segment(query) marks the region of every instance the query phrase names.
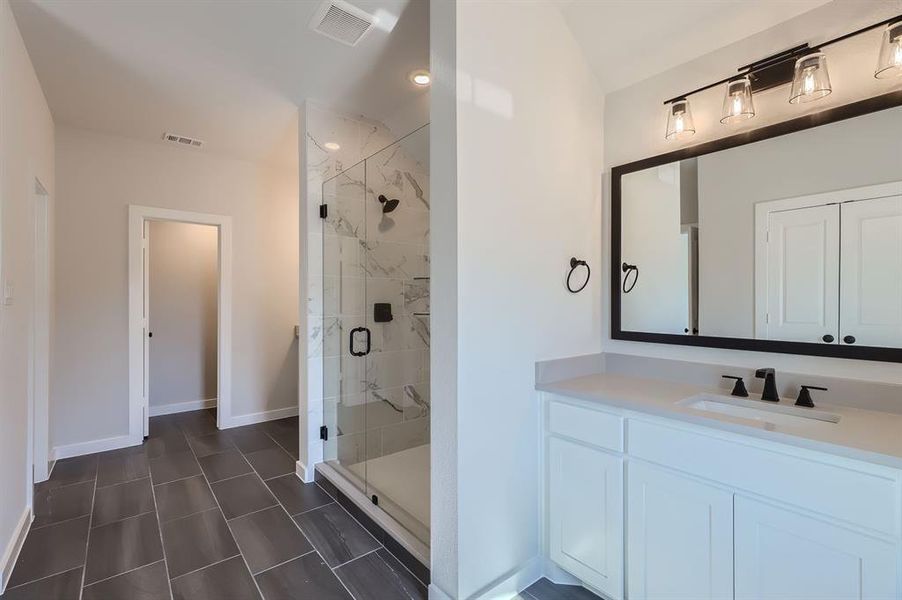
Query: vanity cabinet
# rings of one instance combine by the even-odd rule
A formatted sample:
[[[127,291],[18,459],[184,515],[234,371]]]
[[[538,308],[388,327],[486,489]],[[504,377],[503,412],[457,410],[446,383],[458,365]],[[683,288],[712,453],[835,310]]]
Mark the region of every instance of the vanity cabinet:
[[[735,600],[784,600],[789,598],[890,600],[899,598],[897,577],[898,547],[891,541],[876,535],[871,535],[770,504],[741,496],[735,498]]]
[[[622,597],[623,517],[623,469],[621,457],[569,440],[553,437],[549,441],[549,552],[552,560],[590,585],[613,597]]]
[[[546,547],[550,560],[611,600],[885,600],[902,598],[902,471],[668,418],[584,403],[552,394],[545,394]]]
[[[731,492],[670,470],[632,461],[628,465],[627,525],[628,585],[631,598],[656,599],[728,600],[733,596],[733,498]]]

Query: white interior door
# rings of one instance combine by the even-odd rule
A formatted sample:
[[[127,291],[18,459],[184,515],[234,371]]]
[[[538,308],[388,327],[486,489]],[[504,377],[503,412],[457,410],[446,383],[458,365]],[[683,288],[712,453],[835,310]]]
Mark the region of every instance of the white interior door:
[[[765,316],[766,339],[818,343],[839,343],[839,251],[840,207],[836,204],[775,212],[768,214],[767,245],[767,308]]]
[[[150,253],[149,248],[150,242],[149,229],[150,221],[143,220],[143,253],[142,257],[143,295],[143,390],[142,402],[143,410],[143,434],[146,438],[149,434],[149,388],[150,374],[149,370],[150,342],[151,333],[149,319],[149,300],[150,296],[149,289],[149,259]]]
[[[890,347],[902,347],[902,195],[852,202],[842,205],[840,341],[845,344]]]
[[[32,458],[34,483],[45,481],[49,476],[49,365],[50,343],[50,307],[49,196],[41,184],[36,180],[33,209],[34,231],[33,329],[32,352],[30,369],[31,400],[33,404],[32,425]]]

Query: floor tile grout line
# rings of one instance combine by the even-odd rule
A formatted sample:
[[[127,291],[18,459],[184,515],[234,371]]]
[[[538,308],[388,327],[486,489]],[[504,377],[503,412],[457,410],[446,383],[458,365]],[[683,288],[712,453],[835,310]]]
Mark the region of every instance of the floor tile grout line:
[[[299,555],[293,557],[275,565],[266,568],[255,574],[253,572],[251,576],[256,577],[286,564],[310,555],[311,554],[318,554],[315,548],[314,549],[311,544],[311,550],[310,550]]]
[[[230,536],[232,537],[236,547],[247,570],[248,574],[253,582],[261,600],[264,598],[263,594],[246,558],[241,551],[241,549],[237,542],[233,533],[232,532],[225,514],[222,508],[218,498],[213,490],[212,486],[202,468],[201,472],[206,482],[212,493],[217,506],[219,508],[221,515],[227,526]],[[193,448],[189,443],[189,448],[200,468],[199,461]],[[171,578],[170,580],[170,586],[171,584]]]
[[[74,570],[83,568],[84,564],[78,565],[47,575],[12,586],[8,586],[4,592],[4,595],[11,590],[19,588],[39,582],[51,578],[55,577]],[[1,599],[4,596],[0,596]]]
[[[182,519],[186,519],[212,510],[216,510],[217,508],[215,505],[214,507],[210,507],[187,514],[167,519],[164,521],[160,518],[160,524],[166,524]],[[212,496],[212,489],[211,494]]]
[[[41,530],[46,528],[71,522],[80,519],[82,519],[91,515],[91,511],[87,512],[87,513],[55,522],[42,525],[35,527],[33,526],[29,528],[29,532]]]
[[[292,518],[303,515],[312,511],[322,508],[331,504],[337,504],[336,500],[331,500],[331,501],[321,505],[293,514],[289,514]],[[287,513],[287,508],[286,511]]]
[[[148,463],[148,468],[147,475],[141,477],[137,477],[123,481],[115,483],[104,485],[99,485],[98,483],[97,489],[107,489],[113,487],[124,485],[145,479],[151,479],[149,465]],[[98,476],[98,482],[99,480],[99,474]]]
[[[174,598],[172,590],[171,579],[169,575],[168,561],[162,534],[162,523],[160,519],[155,490],[152,480],[150,485],[154,507],[154,512],[156,519],[161,547],[161,552],[163,556],[162,560],[164,564],[165,574],[169,591],[170,600]]]
[[[137,514],[124,517],[111,521],[94,526],[92,525],[90,529],[92,530],[111,525],[123,522],[129,520],[138,518],[156,511],[154,510],[148,510]]]
[[[79,588],[78,599],[82,600],[85,585],[89,547],[92,530],[94,506],[96,499],[97,483],[99,475],[99,458],[98,456],[95,466],[94,488],[91,501],[91,511],[89,516],[88,527],[86,537],[84,557],[83,561],[81,582]]]
[[[263,508],[257,509],[244,514],[229,518],[226,518],[226,522],[230,523],[239,519],[262,512],[278,507],[284,509],[279,503],[277,498],[276,503]]]
[[[217,565],[226,562],[235,558],[241,555],[240,548],[238,553],[237,553],[204,566],[187,572],[179,575],[175,577],[170,578],[170,582],[187,576]],[[237,542],[236,545],[237,548]]]
[[[383,548],[380,544],[380,547],[369,551],[365,553],[339,564],[334,567],[330,567],[331,570],[335,571],[338,569],[355,561],[377,552]]]
[[[87,479],[80,481],[65,484],[52,487],[49,491],[54,491],[88,483],[96,483],[96,477],[92,479]],[[42,484],[44,484],[51,480],[48,480],[34,484],[34,488],[43,487],[47,487]]]
[[[139,566],[105,578],[91,583],[83,587],[90,587],[133,572],[141,569],[147,567],[155,565],[161,562],[165,562],[164,559],[159,559],[159,560]]]

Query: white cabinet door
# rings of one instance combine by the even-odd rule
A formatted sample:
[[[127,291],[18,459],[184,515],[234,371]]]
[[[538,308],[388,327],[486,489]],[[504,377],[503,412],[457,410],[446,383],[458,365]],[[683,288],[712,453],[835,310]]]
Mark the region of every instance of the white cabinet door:
[[[757,501],[737,496],[735,502],[735,580],[736,600],[885,600],[899,599],[898,567],[899,549],[893,543]]]
[[[630,460],[627,467],[628,491],[627,557],[628,587],[631,600],[731,600],[733,596],[733,545],[732,492],[706,484],[669,470]]]
[[[552,436],[549,443],[549,550],[551,559],[567,571],[616,600],[623,597],[623,482],[621,457]]]
[[[839,297],[839,234],[840,226],[839,205],[828,205],[774,212],[768,214],[767,255],[767,288],[766,339],[805,342],[825,343],[825,336],[832,336],[833,343],[838,343]]]
[[[869,346],[902,347],[902,195],[847,203],[842,205],[842,241],[840,342]]]

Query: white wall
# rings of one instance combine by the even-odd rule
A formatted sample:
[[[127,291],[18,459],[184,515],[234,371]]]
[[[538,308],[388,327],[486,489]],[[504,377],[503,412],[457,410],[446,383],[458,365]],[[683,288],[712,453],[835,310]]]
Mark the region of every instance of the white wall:
[[[56,337],[53,347],[55,363],[51,407],[53,444],[57,446],[124,435],[128,432],[127,205],[136,204],[233,216],[233,284],[232,417],[294,406],[297,398],[297,342],[293,334],[297,318],[298,228],[298,181],[295,169],[277,169],[191,150],[60,127],[57,140],[58,179]]]
[[[700,157],[698,161],[699,240],[700,334],[735,337],[754,337],[754,205],[763,202],[902,180],[902,106]]]
[[[635,283],[629,293],[622,296],[621,326],[624,331],[647,331],[682,335],[688,326],[689,308],[689,264],[686,239],[681,232],[681,170],[679,164],[673,163],[625,175],[622,184],[623,208],[622,213],[622,261],[639,266],[638,280],[635,273],[630,275],[630,284]]]
[[[150,340],[149,373],[149,403],[154,414],[154,407],[167,406],[169,411],[175,412],[179,409],[170,405],[217,399],[218,228],[212,226],[173,222],[158,221],[149,223],[149,326],[154,335]]]
[[[854,101],[863,98],[899,89],[902,84],[895,80],[876,80],[873,75],[880,30],[826,48],[834,92],[823,100],[800,106],[788,104],[788,89],[785,85],[755,96],[757,116],[737,127],[727,127],[718,123],[724,89],[718,88],[690,97],[697,133],[685,144],[674,144],[664,140],[665,118],[663,100],[722,78],[742,65],[805,41],[822,41],[898,14],[898,3],[832,2],[780,25],[606,97],[605,120],[605,162],[608,175],[611,167]],[[895,364],[660,345],[610,340],[609,320],[604,317],[604,351],[753,367],[770,366],[797,372],[902,383],[902,371]],[[605,226],[603,281],[608,282],[610,255],[610,228]],[[608,283],[602,296],[604,315],[610,312]],[[605,216],[610,212],[609,189],[607,185]]]
[[[432,206],[433,272],[433,447],[434,491],[432,549],[434,586],[454,598],[470,598],[519,572],[521,585],[537,574],[540,539],[539,403],[534,388],[534,364],[537,360],[599,352],[601,345],[600,276],[602,137],[603,96],[554,2],[457,2],[454,16],[442,2],[432,2],[433,35],[456,21],[455,49],[445,37],[433,38],[432,142],[433,194]],[[575,296],[563,286],[571,255],[587,260],[595,273],[586,290]],[[457,187],[455,196],[446,186],[454,160]],[[455,103],[448,103],[448,93],[456,87]]]
[[[54,126],[50,112],[7,0],[0,0],[0,203],[1,247],[0,282],[14,286],[11,303],[0,306],[0,478],[3,488],[0,498],[0,559],[11,558],[5,555],[31,498],[29,480],[31,470],[28,425],[28,360],[32,333],[33,231],[32,210],[35,179],[39,180],[50,194],[51,204],[55,197],[54,172]]]

